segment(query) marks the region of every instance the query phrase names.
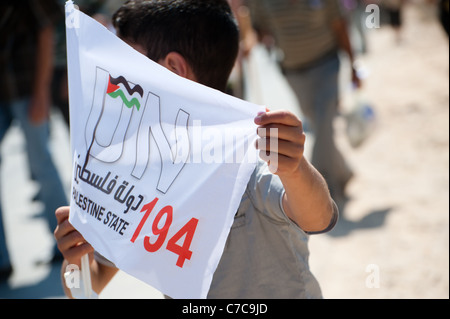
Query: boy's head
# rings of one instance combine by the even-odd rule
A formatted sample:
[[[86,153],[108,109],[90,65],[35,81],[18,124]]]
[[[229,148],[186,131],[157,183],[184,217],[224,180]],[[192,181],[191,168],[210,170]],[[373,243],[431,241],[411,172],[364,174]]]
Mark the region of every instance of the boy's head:
[[[226,0],[129,0],[113,15],[113,23],[120,37],[131,44],[140,47],[144,54],[154,61],[160,63],[169,55],[175,58],[168,63],[176,63],[182,60],[186,62],[193,74],[196,81],[213,88],[224,91],[231,71],[234,65],[237,56],[239,44],[239,31],[230,8]]]

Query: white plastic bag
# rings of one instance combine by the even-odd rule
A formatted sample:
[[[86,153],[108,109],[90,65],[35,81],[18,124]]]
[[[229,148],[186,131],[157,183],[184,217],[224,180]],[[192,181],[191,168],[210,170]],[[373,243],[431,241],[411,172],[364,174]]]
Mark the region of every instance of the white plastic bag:
[[[346,132],[350,145],[354,148],[361,146],[366,139],[371,135],[375,128],[376,122],[376,117],[374,109],[371,104],[364,97],[361,90],[357,90],[353,93],[354,97],[354,103],[353,107],[350,112],[344,115],[346,122]]]

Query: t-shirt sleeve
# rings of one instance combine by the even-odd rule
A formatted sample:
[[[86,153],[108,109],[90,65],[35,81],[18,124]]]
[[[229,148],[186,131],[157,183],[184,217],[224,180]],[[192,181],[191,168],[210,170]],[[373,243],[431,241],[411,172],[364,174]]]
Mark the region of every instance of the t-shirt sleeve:
[[[278,176],[271,173],[268,168],[267,164],[263,161],[259,161],[254,172],[251,177],[247,187],[247,193],[256,209],[263,214],[277,222],[288,223],[292,223],[283,210],[282,199],[285,192],[284,188]]]
[[[275,222],[284,223],[288,223],[301,229],[298,225],[287,216],[283,208],[283,204],[282,202],[285,191],[280,179],[277,175],[272,174],[269,170],[267,164],[261,161],[257,165],[255,171],[252,175],[247,187],[247,192],[253,204],[258,211]],[[333,215],[328,227],[321,231],[313,232],[302,231],[309,235],[321,234],[331,231],[337,223],[339,214],[336,204],[333,201]]]

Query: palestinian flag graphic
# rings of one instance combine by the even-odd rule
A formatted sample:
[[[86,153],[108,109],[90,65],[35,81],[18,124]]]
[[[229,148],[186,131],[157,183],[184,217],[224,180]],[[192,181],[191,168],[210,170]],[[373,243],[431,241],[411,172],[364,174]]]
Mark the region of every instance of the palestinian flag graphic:
[[[135,85],[132,89],[126,79],[122,76],[115,78],[110,75],[106,94],[115,99],[117,98],[121,98],[124,104],[130,109],[132,109],[134,105],[139,112],[141,105],[139,101],[134,95],[137,94],[142,98],[144,93],[142,87],[139,85]]]
[[[86,124],[85,135],[85,139],[88,150],[88,155],[92,156],[101,161],[110,162],[118,160],[122,155],[123,150],[122,145],[126,135],[134,112],[142,113],[145,108],[144,93],[143,87],[128,81],[124,76],[113,77],[107,70],[97,67],[96,70],[96,78],[94,86],[94,95],[89,116]],[[108,148],[108,152],[104,151]]]

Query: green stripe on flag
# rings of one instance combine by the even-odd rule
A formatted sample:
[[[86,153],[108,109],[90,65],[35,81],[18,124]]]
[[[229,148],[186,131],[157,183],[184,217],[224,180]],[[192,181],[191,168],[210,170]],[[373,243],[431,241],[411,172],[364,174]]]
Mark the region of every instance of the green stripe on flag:
[[[121,98],[123,102],[127,107],[131,109],[133,106],[137,106],[136,107],[139,112],[140,106],[140,104],[137,98],[133,98],[131,101],[128,100],[122,90],[118,90],[107,94],[113,98],[121,97]]]

